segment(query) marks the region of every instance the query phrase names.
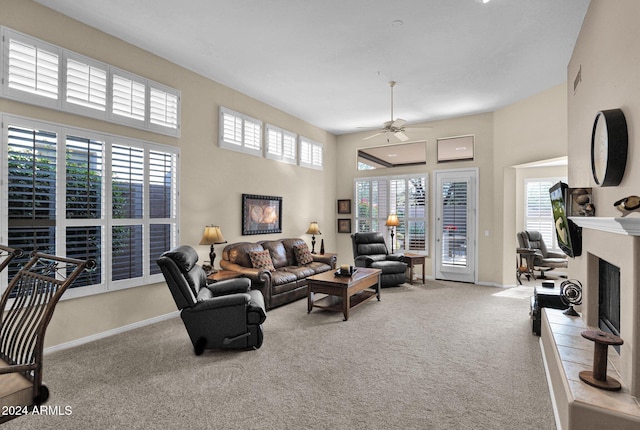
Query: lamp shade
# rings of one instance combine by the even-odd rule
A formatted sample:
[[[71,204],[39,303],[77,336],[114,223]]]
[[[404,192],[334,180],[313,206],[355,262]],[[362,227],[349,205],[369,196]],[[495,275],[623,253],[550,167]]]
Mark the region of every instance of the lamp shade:
[[[306,233],[307,234],[315,235],[319,235],[321,234],[317,221],[312,221]]]
[[[226,243],[227,242],[224,238],[222,234],[221,230],[219,226],[215,226],[206,226],[201,240],[199,244],[202,245],[209,245]]]
[[[397,214],[389,214],[389,215],[385,224],[387,226],[399,226],[400,224]]]

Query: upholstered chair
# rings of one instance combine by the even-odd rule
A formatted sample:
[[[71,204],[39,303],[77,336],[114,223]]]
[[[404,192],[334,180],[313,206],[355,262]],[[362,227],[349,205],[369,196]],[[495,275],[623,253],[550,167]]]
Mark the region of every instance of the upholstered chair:
[[[405,273],[408,266],[402,261],[403,257],[402,253],[389,254],[383,234],[375,231],[370,233],[356,233],[351,236],[353,248],[354,262],[356,267],[361,267],[376,268],[382,270],[381,277],[381,287],[386,287],[397,286],[405,282]]]
[[[263,333],[261,325],[266,320],[266,312],[262,292],[250,289],[250,280],[246,278],[239,278],[208,284],[205,273],[201,266],[197,265],[198,255],[191,246],[180,246],[161,255],[157,262],[162,271],[193,345],[195,354],[200,355],[206,349],[257,349],[262,345]]]
[[[527,261],[527,263],[533,275],[533,270],[538,270],[541,274],[536,278],[545,278],[545,273],[556,268],[568,268],[568,256],[563,253],[550,251],[548,250],[544,241],[542,235],[539,231],[522,231],[517,234],[519,248],[518,249],[519,254],[524,255],[522,251],[530,251]]]

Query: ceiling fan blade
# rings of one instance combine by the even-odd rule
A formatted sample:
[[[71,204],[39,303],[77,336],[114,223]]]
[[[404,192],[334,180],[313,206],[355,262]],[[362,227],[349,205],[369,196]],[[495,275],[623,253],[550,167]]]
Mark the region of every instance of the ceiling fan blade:
[[[405,130],[414,130],[427,129],[431,129],[435,128],[433,126],[425,125],[410,125],[412,126],[404,127]]]
[[[405,141],[409,140],[409,138],[407,135],[400,131],[396,132],[394,134],[395,138],[396,137],[400,140],[404,142]]]
[[[406,120],[399,118],[397,118],[391,125],[391,127],[399,128],[404,124],[406,123]]]
[[[377,136],[381,135],[385,133],[385,131],[381,131],[379,132],[374,134],[367,137],[363,138],[363,140],[367,140]]]

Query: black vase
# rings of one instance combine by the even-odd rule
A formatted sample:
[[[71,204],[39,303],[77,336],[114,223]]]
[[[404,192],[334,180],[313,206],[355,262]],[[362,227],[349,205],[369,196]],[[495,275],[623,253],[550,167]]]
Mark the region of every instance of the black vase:
[[[320,254],[324,254],[325,252],[324,245],[324,241],[322,238],[321,241]]]

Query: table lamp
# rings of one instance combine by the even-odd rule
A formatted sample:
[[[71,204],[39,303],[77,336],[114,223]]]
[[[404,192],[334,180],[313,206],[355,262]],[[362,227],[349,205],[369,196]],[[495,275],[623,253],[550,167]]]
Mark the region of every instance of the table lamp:
[[[389,215],[385,224],[386,226],[390,227],[391,243],[391,253],[393,254],[394,250],[393,249],[394,243],[395,227],[399,226],[400,224],[397,214],[389,214]]]
[[[210,254],[209,252],[210,261],[213,271],[213,273],[217,272],[214,268],[214,262],[216,255],[214,251],[214,244],[220,244],[227,243],[222,234],[219,226],[210,225],[212,226],[206,226],[201,240],[199,244],[202,245],[210,245]]]
[[[312,221],[307,231],[306,230],[306,234],[311,234],[312,236],[312,247],[311,254],[315,253],[315,235],[321,235],[317,221]]]

